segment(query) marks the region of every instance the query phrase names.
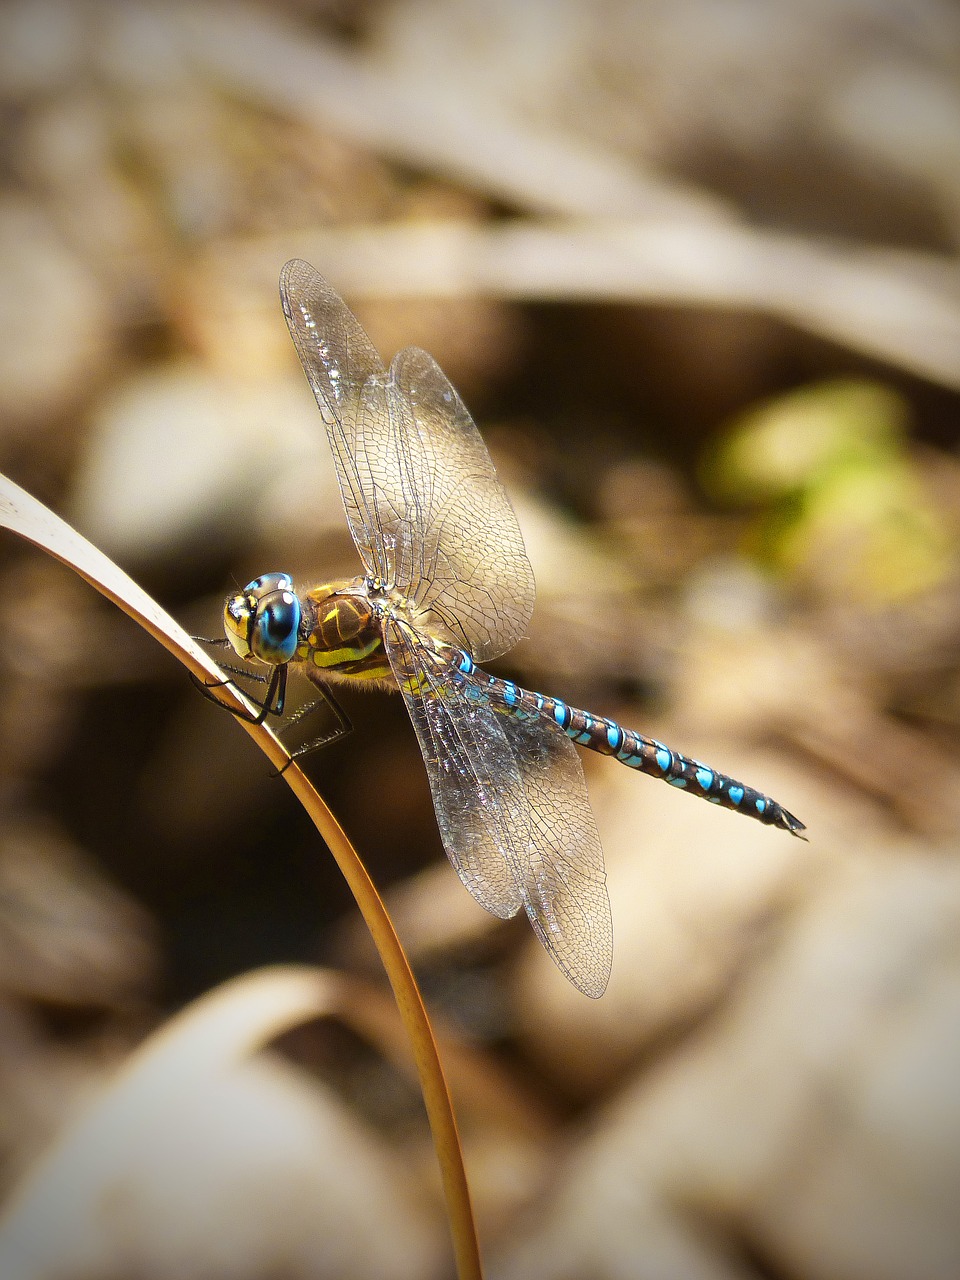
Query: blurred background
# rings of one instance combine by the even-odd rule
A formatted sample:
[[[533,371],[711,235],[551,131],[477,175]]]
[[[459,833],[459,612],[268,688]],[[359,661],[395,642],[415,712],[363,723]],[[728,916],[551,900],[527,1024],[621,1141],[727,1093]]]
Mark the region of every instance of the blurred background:
[[[689,1280],[932,1280],[960,1275],[960,9],[945,0],[494,0],[302,0],[244,5],[7,0],[0,10],[0,468],[97,542],[194,633],[217,636],[224,594],[269,569],[316,581],[357,571],[321,428],[278,306],[277,275],[286,258],[305,256],[343,293],[386,358],[408,343],[429,349],[469,403],[516,505],[539,586],[529,636],[494,669],[660,738],[773,795],[809,825],[806,846],[594,757],[583,761],[604,844],[615,925],[614,976],[598,1003],[565,984],[521,920],[503,924],[477,908],[443,858],[419,751],[399,697],[343,692],[354,733],[307,764],[386,896],[443,1032],[488,1270],[509,1280],[658,1276]],[[69,571],[7,535],[0,538],[6,640],[0,652],[0,1173],[3,1275],[55,1278],[449,1277],[452,1265],[434,1158],[379,966],[334,863],[290,794],[237,726],[199,697],[178,665]],[[230,1052],[217,999],[238,1010],[263,1053]]]

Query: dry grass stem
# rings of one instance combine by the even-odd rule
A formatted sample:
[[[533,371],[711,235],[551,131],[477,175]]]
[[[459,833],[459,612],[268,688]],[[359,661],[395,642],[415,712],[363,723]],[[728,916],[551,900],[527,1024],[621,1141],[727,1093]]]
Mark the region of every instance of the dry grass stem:
[[[339,864],[367,924],[384,965],[409,1036],[441,1171],[460,1280],[474,1280],[481,1275],[478,1245],[455,1117],[434,1036],[409,963],[383,904],[360,859],[322,798],[269,729],[238,720],[257,742],[302,803]],[[224,679],[216,665],[170,617],[117,566],[60,518],[5,477],[0,477],[0,523],[68,565],[150,632],[197,677],[208,682]],[[225,1023],[213,1023],[212,1053],[240,1052],[289,1020],[305,1017],[304,993],[294,984],[270,1016],[250,1016],[260,1008],[241,1000],[239,1021],[233,1023],[229,1004],[223,1006]],[[225,684],[217,695],[242,707],[245,702],[232,684]],[[138,1059],[126,1083],[136,1097],[140,1076]]]

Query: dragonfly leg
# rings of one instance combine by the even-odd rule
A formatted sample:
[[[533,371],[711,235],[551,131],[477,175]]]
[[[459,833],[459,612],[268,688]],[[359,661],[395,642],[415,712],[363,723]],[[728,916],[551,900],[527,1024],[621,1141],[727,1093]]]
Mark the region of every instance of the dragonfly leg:
[[[331,744],[352,732],[353,727],[349,717],[339,702],[330,691],[318,685],[317,689],[320,697],[296,710],[278,730],[278,736],[281,736],[297,723],[313,713],[321,706],[327,707],[334,715],[336,723],[331,730],[308,741],[293,749],[287,762],[274,776],[281,776],[293,761]]]
[[[313,713],[321,706],[325,706],[333,713],[336,723],[331,730],[297,747],[292,753],[292,759],[308,754],[345,736],[352,732],[353,727],[348,715],[331,691],[316,685],[320,697],[305,705],[290,715],[278,731],[281,736],[297,723]]]
[[[285,699],[286,687],[286,663],[274,668],[269,677],[230,667],[223,668],[234,675],[268,685],[265,697],[261,700],[254,698],[239,686],[231,679],[206,683],[190,672],[190,677],[193,683],[206,698],[245,722],[256,725],[262,724],[271,715],[282,716]],[[256,714],[247,712],[241,708],[228,706],[217,697],[211,690],[231,683],[242,690],[244,694],[258,709]]]

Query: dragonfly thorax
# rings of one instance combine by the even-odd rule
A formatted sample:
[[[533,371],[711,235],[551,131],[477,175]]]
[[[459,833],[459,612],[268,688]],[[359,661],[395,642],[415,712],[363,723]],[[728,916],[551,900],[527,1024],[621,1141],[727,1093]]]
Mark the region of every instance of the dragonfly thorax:
[[[403,607],[399,593],[375,589],[375,585],[363,577],[316,586],[300,595],[302,617],[299,640],[293,660],[304,663],[310,676],[315,679],[348,679],[392,681],[392,673],[383,642],[384,619]]]

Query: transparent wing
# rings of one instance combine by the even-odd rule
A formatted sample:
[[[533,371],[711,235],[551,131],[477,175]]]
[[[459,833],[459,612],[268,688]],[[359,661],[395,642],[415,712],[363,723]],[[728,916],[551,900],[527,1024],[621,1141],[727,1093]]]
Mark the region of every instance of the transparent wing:
[[[396,586],[423,607],[432,609],[454,641],[465,646],[481,661],[505,652],[522,636],[533,607],[535,584],[516,517],[481,437],[460,398],[432,357],[412,347],[397,354],[388,374],[371,342],[339,296],[309,264],[297,260],[287,263],[281,275],[281,297],[288,326],[327,427],[350,529],[368,573]]]
[[[515,512],[496,473],[489,453],[467,409],[434,359],[421,349],[407,348],[397,354],[391,365],[388,398],[396,445],[396,469],[391,481],[397,488],[397,505],[403,508],[406,535],[397,540],[397,580],[421,605],[433,609],[452,630],[454,638],[481,662],[508,650],[522,637],[534,605],[535,583]]]
[[[307,262],[292,259],[283,267],[280,279],[280,296],[287,324],[326,427],[350,530],[369,575],[384,577],[387,565],[384,556],[382,528],[368,455],[368,441],[377,447],[379,424],[388,421],[385,367],[369,338],[339,296]]]
[[[387,650],[421,746],[446,853],[462,881],[481,905],[498,916],[510,917],[523,905],[538,937],[569,980],[587,995],[598,997],[606,987],[612,961],[612,922],[600,844],[578,757],[572,743],[547,721],[520,720],[494,712],[483,700],[471,698],[470,680],[451,668],[441,666],[404,625],[392,621],[385,629]]]
[[[606,988],[612,965],[613,928],[601,843],[588,797],[580,759],[571,740],[548,720],[526,720],[490,713],[498,721],[518,761],[526,797],[530,835],[529,854],[522,887],[523,903],[536,935],[568,978],[585,994],[598,998]]]
[[[466,701],[460,688],[436,662],[436,655],[422,647],[408,628],[390,621],[384,630],[387,653],[420,742],[445,849],[462,882],[481,905],[500,918],[513,917],[523,904],[521,890],[526,852],[526,816],[522,785],[516,761],[494,713],[487,707]]]

